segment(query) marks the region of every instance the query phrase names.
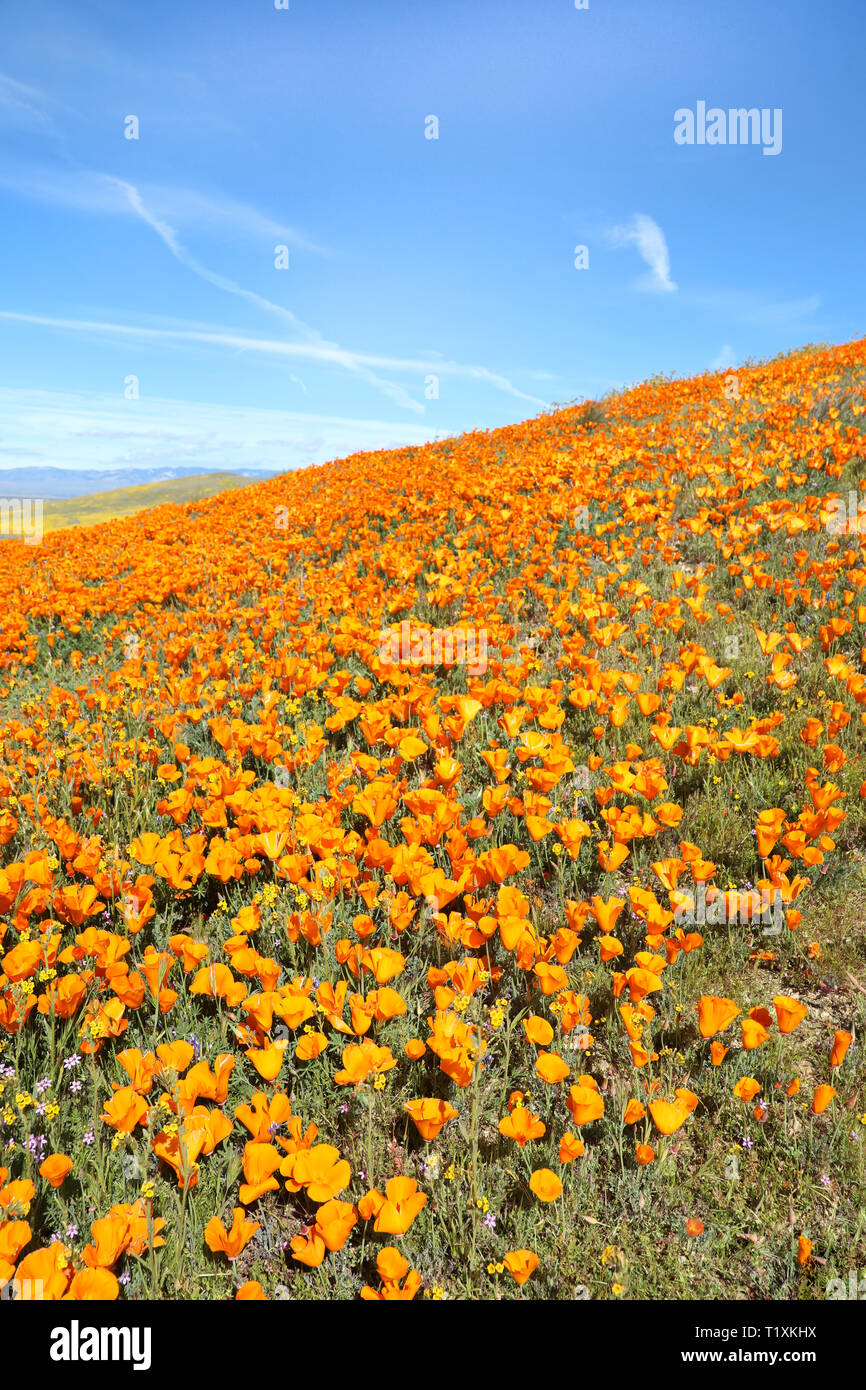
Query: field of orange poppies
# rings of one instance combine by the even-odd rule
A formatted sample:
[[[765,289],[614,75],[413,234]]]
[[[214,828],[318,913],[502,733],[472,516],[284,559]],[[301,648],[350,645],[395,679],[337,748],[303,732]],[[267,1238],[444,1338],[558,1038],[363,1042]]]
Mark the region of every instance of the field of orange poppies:
[[[499,430],[342,460],[238,491],[0,549],[0,1283],[4,1299],[825,1299],[866,1271],[863,918],[866,901],[866,577],[859,506],[866,512],[866,342],[810,348],[730,374],[652,382]]]

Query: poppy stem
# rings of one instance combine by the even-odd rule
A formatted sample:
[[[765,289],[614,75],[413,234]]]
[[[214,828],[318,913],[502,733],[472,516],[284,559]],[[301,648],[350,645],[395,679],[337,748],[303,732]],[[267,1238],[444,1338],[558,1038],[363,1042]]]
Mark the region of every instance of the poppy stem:
[[[367,1180],[370,1187],[373,1187],[372,1135],[373,1119],[374,1097],[371,1091],[367,1097],[367,1117],[366,1140]]]
[[[187,1178],[182,1189],[180,1231],[178,1245],[178,1282],[182,1289],[185,1257],[186,1216],[189,1182]]]
[[[479,1109],[478,1080],[480,1070],[479,1059],[473,1064],[472,1079],[472,1094],[470,1130],[471,1153],[470,1162],[470,1182],[472,1221],[472,1239],[470,1261],[470,1274],[474,1273],[476,1259],[479,1218],[477,1180],[478,1137],[479,1133]]]
[[[147,1203],[147,1232],[152,1284],[151,1297],[156,1300],[159,1296],[159,1285],[157,1259],[155,1247],[155,1234],[153,1212],[153,1202],[151,1198]]]

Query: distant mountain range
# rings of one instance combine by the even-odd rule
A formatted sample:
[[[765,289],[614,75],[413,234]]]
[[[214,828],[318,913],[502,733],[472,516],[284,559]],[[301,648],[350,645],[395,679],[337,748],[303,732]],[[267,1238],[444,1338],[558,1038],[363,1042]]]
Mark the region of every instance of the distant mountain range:
[[[211,467],[179,465],[173,467],[75,470],[38,466],[0,469],[0,498],[29,497],[50,500],[68,499],[112,490],[162,482],[223,471],[235,478],[240,475],[254,481],[278,476],[276,471],[236,468],[228,470],[215,470]]]

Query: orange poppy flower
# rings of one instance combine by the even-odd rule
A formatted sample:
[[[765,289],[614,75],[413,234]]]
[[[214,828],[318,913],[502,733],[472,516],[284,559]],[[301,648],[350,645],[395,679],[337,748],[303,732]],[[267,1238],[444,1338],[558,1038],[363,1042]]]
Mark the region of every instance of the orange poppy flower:
[[[430,1142],[436,1138],[445,1124],[457,1116],[458,1112],[448,1101],[432,1098],[423,1098],[403,1103],[404,1107],[424,1140]]]
[[[294,1050],[295,1057],[302,1061],[312,1060],[319,1056],[328,1046],[328,1037],[322,1032],[315,1031],[311,1033],[305,1033],[297,1044]]]
[[[140,1094],[148,1094],[152,1088],[155,1074],[159,1065],[157,1057],[153,1052],[142,1054],[139,1048],[129,1048],[117,1054],[117,1059],[121,1064],[129,1077],[133,1089]]]
[[[0,961],[0,966],[3,972],[9,980],[15,983],[28,979],[41,966],[45,964],[43,948],[39,941],[23,941],[7,953]]]
[[[571,1068],[558,1053],[552,1052],[541,1052],[537,1055],[536,1064],[536,1075],[547,1084],[556,1084],[569,1075]]]
[[[56,1018],[69,1019],[77,1010],[82,1002],[87,991],[87,983],[79,974],[71,973],[62,976],[57,980],[50,983],[45,993],[38,997],[37,1007],[39,1014],[48,1015],[52,1010]]]
[[[784,827],[785,817],[785,812],[777,807],[759,812],[756,828],[758,854],[765,859],[769,856]]]
[[[363,968],[372,972],[377,984],[382,985],[405,969],[406,959],[400,952],[387,947],[377,947],[371,950],[364,950],[361,955],[361,964]]]
[[[558,1176],[549,1168],[542,1168],[533,1171],[529,1181],[530,1188],[536,1197],[541,1201],[547,1203],[557,1200],[562,1193],[563,1189],[562,1183]]]
[[[636,1149],[636,1160],[639,1165],[645,1166],[655,1161],[655,1153],[651,1146],[644,1144],[637,1144]]]
[[[589,1124],[600,1118],[604,1113],[605,1108],[603,1099],[595,1086],[589,1084],[589,1078],[581,1078],[579,1084],[572,1086],[566,1104],[572,1115],[575,1124],[581,1126]]]
[[[386,1183],[384,1200],[376,1213],[374,1229],[376,1233],[404,1235],[427,1202],[427,1195],[418,1190],[418,1182],[408,1177],[394,1177]]]
[[[751,1102],[761,1089],[760,1084],[753,1078],[747,1076],[739,1079],[734,1086],[733,1090],[733,1094],[745,1102]]]
[[[245,1181],[239,1188],[239,1200],[244,1206],[248,1206],[266,1192],[279,1190],[279,1181],[272,1175],[284,1160],[277,1149],[269,1143],[250,1141],[244,1146],[243,1167]]]
[[[82,1257],[88,1267],[109,1267],[115,1264],[128,1245],[130,1236],[130,1224],[126,1214],[119,1210],[106,1217],[94,1221],[91,1227],[92,1243],[85,1247]]]
[[[626,971],[623,978],[625,984],[628,988],[632,1004],[642,1001],[646,995],[661,991],[663,987],[661,982],[656,973],[648,969],[639,967],[633,967]]]
[[[231,1008],[240,1004],[247,994],[247,985],[242,981],[236,981],[229,967],[221,963],[216,963],[209,966],[203,966],[197,973],[190,987],[190,993],[194,995],[203,994],[215,998],[223,998]]]
[[[73,1167],[73,1162],[66,1154],[55,1153],[48,1156],[41,1164],[39,1170],[41,1176],[54,1188],[59,1188]]]
[[[30,1226],[26,1221],[9,1219],[0,1224],[0,1265],[9,1265],[14,1266],[22,1249],[28,1244],[32,1237],[32,1231]]]
[[[171,1043],[162,1044],[156,1048],[156,1054],[161,1064],[160,1071],[164,1073],[174,1071],[180,1076],[187,1070],[195,1055],[193,1046],[185,1040],[177,1040]]]
[[[253,1281],[247,1281],[239,1287],[235,1296],[235,1301],[267,1301],[267,1297],[259,1281],[251,1280]]]
[[[209,1248],[215,1252],[222,1251],[231,1261],[237,1258],[260,1227],[260,1223],[247,1220],[244,1207],[234,1207],[233,1212],[233,1220],[231,1228],[227,1231],[221,1219],[214,1217],[209,1221],[204,1230],[204,1239]]]
[[[132,1133],[138,1124],[146,1122],[149,1113],[148,1106],[139,1094],[131,1087],[120,1087],[106,1104],[101,1119],[120,1133]]]
[[[649,1111],[654,1123],[662,1134],[669,1135],[677,1131],[699,1102],[699,1098],[691,1091],[686,1088],[676,1088],[674,1102],[659,1100],[650,1103]]]
[[[334,1199],[351,1181],[351,1168],[348,1162],[340,1157],[339,1149],[329,1144],[323,1143],[300,1151],[282,1160],[279,1171],[287,1178],[287,1190],[296,1192],[304,1188],[312,1201],[316,1203],[324,1203]]]
[[[769,1037],[769,1031],[758,1021],[751,1018],[741,1019],[742,1039],[743,1047],[747,1050],[753,1050],[761,1046]]]
[[[852,1034],[844,1030],[836,1030],[834,1037],[834,1041],[830,1056],[830,1065],[831,1069],[840,1067],[853,1040]]]
[[[25,1301],[58,1301],[64,1296],[70,1281],[72,1270],[67,1249],[61,1242],[53,1242],[50,1246],[31,1253],[18,1264],[12,1283],[12,1288],[16,1298]]]
[[[768,1010],[761,1006],[756,1006],[749,1011],[749,1018],[759,1023],[764,1027],[769,1030],[772,1025],[772,1017]]]
[[[75,1301],[113,1301],[118,1298],[120,1289],[119,1281],[112,1271],[103,1267],[96,1267],[82,1270],[75,1274],[64,1297],[64,1300]]]
[[[19,1179],[9,1182],[4,1181],[8,1170],[2,1169],[0,1173],[5,1178],[0,1187],[0,1211],[10,1211],[14,1205],[17,1210],[17,1214],[26,1215],[36,1192],[33,1182],[28,1179]]]
[[[378,1046],[366,1037],[361,1044],[349,1044],[342,1052],[343,1068],[334,1075],[334,1082],[338,1085],[353,1085],[356,1089],[372,1075],[379,1075],[393,1068],[397,1063],[388,1046]]]
[[[625,900],[613,896],[606,902],[596,895],[591,901],[591,913],[595,918],[604,934],[610,934],[625,905]]]
[[[263,1048],[251,1048],[246,1050],[245,1055],[253,1065],[260,1076],[267,1081],[273,1081],[278,1075],[282,1068],[285,1055],[285,1047],[277,1044],[270,1044]]]
[[[583,1140],[567,1131],[560,1142],[559,1159],[561,1163],[568,1163],[585,1154],[585,1148]]]
[[[822,1083],[815,1088],[811,1109],[813,1114],[818,1115],[824,1112],[829,1106],[837,1093],[834,1087]]]
[[[516,1106],[511,1112],[500,1120],[498,1127],[501,1134],[514,1140],[522,1150],[528,1141],[543,1137],[546,1131],[546,1126],[539,1116],[531,1112],[521,1104]]]
[[[332,1199],[320,1206],[316,1221],[315,1232],[323,1241],[327,1249],[332,1252],[340,1251],[358,1220],[356,1208],[350,1203]]]
[[[269,1103],[266,1092],[258,1091],[253,1094],[250,1105],[237,1106],[234,1111],[235,1117],[241,1121],[250,1133],[253,1140],[267,1141],[273,1126],[279,1126],[290,1120],[292,1116],[291,1104],[285,1093],[278,1091]]]
[[[304,1234],[300,1234],[290,1241],[293,1259],[310,1267],[315,1268],[322,1264],[326,1253],[326,1246],[324,1240],[315,1227]]]
[[[548,1021],[536,1015],[529,1015],[524,1021],[524,1028],[529,1042],[542,1047],[548,1047],[554,1036],[554,1030]]]
[[[361,1298],[370,1301],[412,1301],[421,1287],[421,1274],[416,1270],[410,1270],[408,1261],[394,1246],[385,1246],[377,1256],[377,1271],[383,1286],[379,1291],[366,1284],[361,1290]]]
[[[781,1033],[786,1034],[791,1033],[802,1021],[806,1016],[808,1012],[807,1006],[789,996],[779,995],[772,1000],[775,1009],[779,1028]]]
[[[698,1002],[699,1029],[702,1037],[709,1039],[725,1029],[739,1014],[740,1010],[733,1000],[721,997],[701,995]]]
[[[514,1251],[510,1251],[503,1256],[502,1262],[519,1287],[525,1284],[539,1264],[539,1257],[533,1251],[526,1249],[520,1249]]]
[[[614,873],[625,861],[629,856],[630,852],[627,846],[620,842],[615,843],[611,849],[609,842],[602,842],[599,846],[597,857],[600,867],[609,873]]]
[[[409,1263],[399,1250],[392,1246],[385,1246],[379,1253],[377,1257],[377,1271],[383,1283],[392,1283],[397,1282],[405,1278],[409,1270]]]

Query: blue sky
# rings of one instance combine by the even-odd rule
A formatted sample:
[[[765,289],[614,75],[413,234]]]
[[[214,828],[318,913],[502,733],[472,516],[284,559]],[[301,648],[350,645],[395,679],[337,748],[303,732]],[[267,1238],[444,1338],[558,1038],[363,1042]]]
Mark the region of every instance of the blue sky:
[[[688,375],[814,341],[842,341],[864,335],[864,114],[861,93],[866,13],[862,0],[731,0],[710,7],[691,0],[593,0],[581,11],[569,0],[295,0],[279,11],[272,0],[150,0],[143,6],[108,0],[5,0],[0,23],[0,191],[4,245],[0,278],[0,466],[116,467],[178,465],[285,469],[365,450],[522,420],[553,402],[589,397],[662,371]],[[782,110],[780,152],[766,155],[761,144],[677,144],[674,112],[706,107]],[[289,247],[289,269],[275,268],[275,246]],[[126,117],[138,117],[139,139],[125,139]],[[588,269],[574,268],[577,245],[588,247]],[[426,139],[427,117],[438,117],[438,139]],[[128,378],[137,377],[139,397],[127,399]]]

